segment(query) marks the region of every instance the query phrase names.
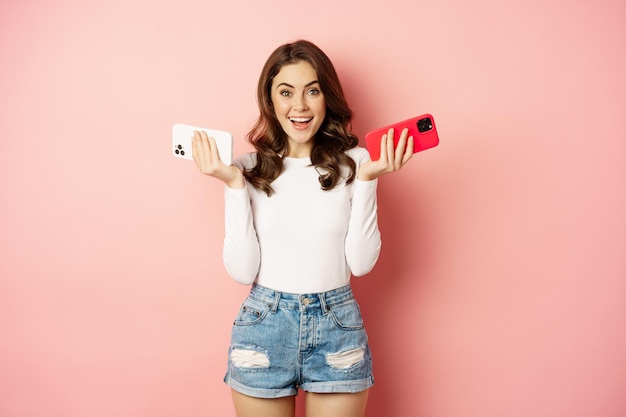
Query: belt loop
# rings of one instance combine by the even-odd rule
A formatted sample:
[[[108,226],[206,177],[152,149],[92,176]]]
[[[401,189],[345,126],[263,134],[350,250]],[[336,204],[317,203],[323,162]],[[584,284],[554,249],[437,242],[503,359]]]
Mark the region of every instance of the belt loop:
[[[321,305],[322,313],[325,315],[327,315],[330,309],[327,305],[326,302],[326,293],[319,293],[320,307]]]
[[[277,291],[275,291],[275,295],[273,304],[271,306],[271,311],[272,313],[276,313],[281,296],[281,293]]]

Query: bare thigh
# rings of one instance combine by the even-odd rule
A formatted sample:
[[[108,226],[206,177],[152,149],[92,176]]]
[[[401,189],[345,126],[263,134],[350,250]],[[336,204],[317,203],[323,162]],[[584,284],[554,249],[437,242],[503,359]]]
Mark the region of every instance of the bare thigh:
[[[358,393],[306,393],[305,402],[306,417],[363,417],[367,402],[369,389]]]
[[[245,395],[231,389],[234,406],[237,417],[293,417],[295,413],[295,397],[293,396],[273,399],[257,398]]]

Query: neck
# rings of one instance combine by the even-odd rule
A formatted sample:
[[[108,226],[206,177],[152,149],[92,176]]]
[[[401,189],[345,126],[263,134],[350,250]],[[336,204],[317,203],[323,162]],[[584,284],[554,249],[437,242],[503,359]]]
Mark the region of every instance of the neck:
[[[293,158],[309,158],[311,155],[312,143],[307,143],[301,144],[295,143],[290,143],[289,146],[288,151],[286,156]]]

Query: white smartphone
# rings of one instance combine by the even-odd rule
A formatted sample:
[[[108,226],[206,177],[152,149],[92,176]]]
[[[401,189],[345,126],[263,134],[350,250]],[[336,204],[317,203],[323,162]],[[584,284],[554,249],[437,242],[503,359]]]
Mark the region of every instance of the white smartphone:
[[[192,151],[192,140],[194,135],[194,131],[205,131],[209,137],[214,137],[218,148],[218,153],[221,161],[228,165],[232,165],[233,153],[233,137],[229,132],[195,126],[184,124],[174,124],[172,130],[172,152],[175,157],[184,159],[193,160]]]

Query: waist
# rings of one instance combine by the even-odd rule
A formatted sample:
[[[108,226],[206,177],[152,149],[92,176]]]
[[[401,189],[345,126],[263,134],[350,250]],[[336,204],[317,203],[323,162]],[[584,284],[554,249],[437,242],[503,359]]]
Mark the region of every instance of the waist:
[[[342,304],[355,298],[350,284],[328,291],[317,293],[303,293],[303,294],[284,292],[279,291],[256,284],[252,285],[249,296],[270,305],[275,309],[279,307],[291,309],[319,309],[324,310],[335,305]]]

